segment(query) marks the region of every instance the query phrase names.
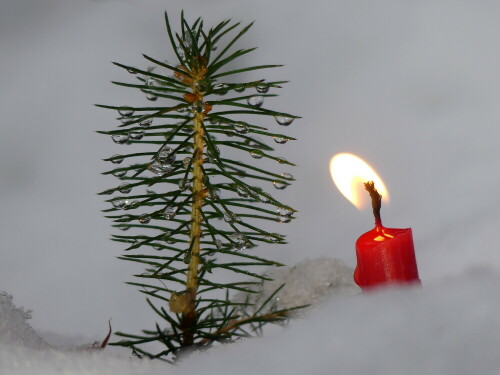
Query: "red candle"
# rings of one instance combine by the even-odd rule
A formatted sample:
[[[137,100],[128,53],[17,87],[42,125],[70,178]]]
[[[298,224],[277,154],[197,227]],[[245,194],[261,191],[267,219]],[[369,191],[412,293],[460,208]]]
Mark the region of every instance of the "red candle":
[[[420,283],[415,255],[411,228],[401,229],[383,227],[380,216],[381,200],[381,196],[374,187],[374,183],[371,181],[365,184],[365,189],[369,192],[372,199],[372,205],[375,218],[375,228],[359,237],[356,243],[357,266],[354,272],[354,281],[364,290],[377,286],[393,283]]]

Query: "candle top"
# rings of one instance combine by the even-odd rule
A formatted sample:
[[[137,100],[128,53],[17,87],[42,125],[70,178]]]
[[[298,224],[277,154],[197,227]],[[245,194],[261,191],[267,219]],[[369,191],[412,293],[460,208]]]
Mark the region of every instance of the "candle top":
[[[411,228],[387,228],[380,225],[365,233],[358,238],[356,242],[356,246],[370,247],[374,247],[386,241],[393,239],[397,240],[398,237],[406,235],[410,232],[411,234]]]

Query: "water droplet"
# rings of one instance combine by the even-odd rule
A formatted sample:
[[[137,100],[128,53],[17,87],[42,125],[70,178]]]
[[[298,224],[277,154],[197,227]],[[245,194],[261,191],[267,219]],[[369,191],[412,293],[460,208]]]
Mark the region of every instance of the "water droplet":
[[[223,83],[219,83],[219,84],[214,85],[214,93],[217,95],[223,96],[227,94],[228,90],[228,85]]]
[[[237,218],[235,214],[231,212],[225,212],[223,216],[225,222],[231,223],[235,222]]]
[[[210,83],[206,81],[199,81],[195,83],[196,88],[197,86],[198,91],[204,92],[208,91],[210,87]]]
[[[293,175],[292,175],[289,173],[281,173],[281,175],[280,176],[286,179],[292,179],[294,178]]]
[[[269,90],[269,86],[267,84],[263,83],[256,86],[256,91],[259,93],[267,93]]]
[[[229,237],[230,238],[232,247],[236,250],[244,250],[248,247],[248,243],[247,239],[243,234],[239,233],[234,233],[229,236]]]
[[[113,171],[113,176],[118,177],[118,178],[121,177],[125,176],[127,172],[126,170],[119,170],[114,172]]]
[[[139,140],[143,138],[144,134],[144,131],[138,130],[136,131],[132,131],[128,134],[130,138],[131,139],[135,140]]]
[[[271,199],[267,196],[263,195],[262,194],[259,198],[261,202],[266,204],[271,202]]]
[[[128,184],[127,183],[120,185],[118,188],[119,191],[124,194],[128,194],[132,189],[132,187]]]
[[[211,200],[217,200],[219,197],[219,193],[220,193],[219,189],[210,190],[207,198]]]
[[[261,96],[253,96],[247,99],[247,103],[252,106],[254,106],[258,108],[261,107],[264,101],[264,98]]]
[[[278,216],[278,222],[283,223],[289,223],[291,221],[291,217],[289,216]]]
[[[171,231],[168,231],[164,232],[164,233],[162,237],[164,241],[165,241],[169,240],[172,234],[172,232]]]
[[[112,139],[115,143],[119,144],[123,144],[127,142],[130,136],[126,135],[114,134],[116,135],[112,135]]]
[[[130,229],[130,226],[128,225],[121,225],[123,226],[119,226],[118,228],[123,231],[126,231]]]
[[[147,169],[153,173],[159,176],[160,176],[173,170],[174,168],[170,165],[163,165],[156,161],[149,164]]]
[[[277,210],[278,214],[282,216],[291,216],[293,214],[293,210],[289,209],[285,207],[278,207]]]
[[[261,159],[264,155],[264,154],[261,150],[255,149],[254,149],[250,151],[250,154],[253,158],[257,159]]]
[[[286,164],[288,163],[286,159],[283,158],[279,158],[277,159],[278,163],[282,164]]]
[[[138,217],[138,221],[142,224],[148,224],[150,222],[151,218],[148,214],[144,214]]]
[[[132,69],[134,68],[127,68],[127,71],[131,74],[136,74],[138,73],[134,70]]]
[[[153,120],[152,118],[148,118],[143,120],[139,123],[139,126],[144,127],[148,127],[152,124]]]
[[[200,113],[204,111],[205,107],[205,103],[199,100],[197,101],[195,101],[192,106],[192,110],[198,113]]]
[[[280,137],[273,137],[274,141],[279,144],[285,144],[288,140],[288,139]]]
[[[213,125],[218,123],[218,120],[215,118],[210,118],[209,120],[210,124],[211,124]]]
[[[146,96],[147,100],[151,101],[155,101],[159,98],[157,96],[151,93],[147,93]]]
[[[158,251],[162,249],[162,246],[160,245],[154,245],[153,248]]]
[[[130,109],[128,109],[124,107],[123,107],[118,110],[119,114],[123,117],[131,117],[133,115],[134,111]]]
[[[218,146],[214,146],[213,149],[213,151],[211,150],[208,151],[213,155],[218,156],[220,155],[220,150]]]
[[[182,41],[186,49],[191,49],[193,44],[193,40],[191,36],[191,34],[187,33]],[[193,34],[195,31],[196,30],[192,30]]]
[[[290,125],[292,123],[294,119],[289,117],[283,116],[275,116],[275,119],[279,125],[286,126]]]
[[[120,197],[118,197],[111,201],[111,202],[114,208],[123,208],[128,204],[128,200],[126,198]]]
[[[112,156],[112,158],[111,162],[114,164],[119,164],[124,160],[123,156],[116,154]]]
[[[139,205],[139,201],[135,200],[131,202],[130,203],[128,206],[126,205],[125,209],[133,209],[138,207]]]
[[[179,189],[182,189],[180,190],[185,191],[191,189],[191,181],[187,181],[181,180],[179,182]]]
[[[170,220],[175,217],[175,216],[177,212],[176,208],[172,206],[168,206],[164,209],[163,213],[164,217],[168,220]]]
[[[266,237],[266,240],[273,242],[278,242],[282,240],[283,239],[282,236],[276,233],[271,233],[270,235]]]
[[[168,244],[172,244],[176,243],[176,242],[175,238],[171,237],[171,232],[169,231],[167,232],[166,232],[164,236],[162,237],[164,237],[164,241]]]
[[[215,243],[216,248],[220,250],[221,248],[222,250],[223,245],[222,240],[221,242],[218,238],[217,240],[216,238]]]
[[[214,150],[212,152],[212,149],[208,149],[207,153],[208,155],[208,160],[210,163],[217,164],[218,159],[220,154],[220,149],[216,146],[214,146]]]
[[[249,193],[244,189],[240,186],[238,186],[236,190],[238,195],[241,197],[248,197],[249,195]]]
[[[188,168],[191,162],[191,158],[187,157],[185,159],[184,157],[183,164],[184,168]]]
[[[159,150],[159,151],[156,157],[157,161],[163,165],[164,166],[169,166],[175,162],[176,158],[176,154],[174,153],[174,149],[166,145]]]
[[[236,92],[240,93],[244,91],[246,87],[244,86],[246,85],[236,85],[234,89]]]
[[[145,82],[147,86],[152,87],[158,87],[159,85],[159,84],[158,80],[151,77],[148,77]]]
[[[235,123],[233,126],[236,132],[240,134],[244,134],[248,133],[249,129],[248,126],[247,126],[243,124]]]
[[[273,185],[276,189],[281,190],[285,189],[288,185],[282,182],[283,181],[276,180],[274,182],[273,180]]]

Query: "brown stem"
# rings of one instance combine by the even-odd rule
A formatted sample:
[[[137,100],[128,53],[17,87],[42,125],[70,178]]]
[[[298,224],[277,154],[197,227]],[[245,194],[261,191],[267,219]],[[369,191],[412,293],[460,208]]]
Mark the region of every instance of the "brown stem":
[[[381,215],[380,217],[381,203],[382,197],[378,192],[375,187],[373,181],[369,181],[365,183],[364,184],[365,188],[369,193],[371,198],[373,211],[373,214],[375,218],[375,224],[377,227],[382,226]]]
[[[188,269],[185,296],[186,305],[182,313],[182,320],[181,327],[183,334],[183,339],[182,346],[188,346],[193,345],[197,322],[196,297],[199,284],[198,279],[200,260],[200,242],[202,231],[201,227],[202,219],[201,209],[204,203],[203,170],[202,171],[204,149],[205,145],[203,123],[205,113],[196,113],[194,119],[194,130],[193,147],[194,145],[192,168],[192,192],[193,198],[191,214],[191,220],[190,239],[192,244]],[[193,84],[193,93],[200,100],[204,99]]]

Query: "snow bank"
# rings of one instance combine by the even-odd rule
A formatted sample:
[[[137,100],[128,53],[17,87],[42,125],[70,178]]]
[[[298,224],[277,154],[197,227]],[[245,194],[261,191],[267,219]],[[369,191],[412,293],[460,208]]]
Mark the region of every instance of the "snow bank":
[[[66,342],[66,346],[57,350],[48,345],[27,322],[31,317],[31,311],[14,305],[12,301],[13,297],[5,292],[0,292],[0,374],[5,375],[38,374],[42,375],[63,374],[81,375],[97,374],[101,375],[112,374],[129,374],[140,375],[166,373],[170,372],[165,363],[134,359],[113,350],[99,351],[85,351],[73,344],[67,345],[69,341],[59,337],[60,342]]]
[[[447,374],[460,375],[500,373],[500,357],[497,352],[500,345],[500,300],[499,296],[500,274],[490,268],[471,268],[455,277],[437,281],[419,288],[388,288],[367,294],[351,295],[332,293],[304,318],[294,320],[284,329],[270,330],[262,337],[243,340],[234,344],[220,346],[207,351],[193,353],[176,367],[157,361],[142,361],[109,351],[90,353],[41,350],[0,343],[0,374],[17,375],[45,375],[72,374],[100,375],[104,374],[141,375],[171,374],[184,375],[199,373],[208,375],[237,373],[241,375],[257,373],[296,375],[347,374],[396,375]],[[305,285],[308,278],[317,279],[309,274],[301,279]]]
[[[500,373],[500,357],[498,353],[500,346],[500,300],[499,296],[500,275],[492,270],[477,268],[439,283],[418,288],[391,288],[372,293],[350,297],[334,297],[305,319],[292,321],[289,328],[258,339],[251,339],[241,343],[215,349],[211,352],[195,354],[181,365],[178,374],[194,374],[203,368],[205,374],[284,374],[288,375],[321,374],[399,375],[446,374],[460,375]]]

